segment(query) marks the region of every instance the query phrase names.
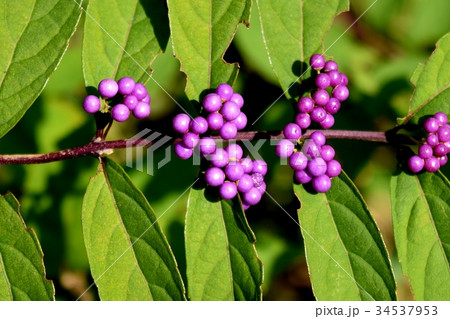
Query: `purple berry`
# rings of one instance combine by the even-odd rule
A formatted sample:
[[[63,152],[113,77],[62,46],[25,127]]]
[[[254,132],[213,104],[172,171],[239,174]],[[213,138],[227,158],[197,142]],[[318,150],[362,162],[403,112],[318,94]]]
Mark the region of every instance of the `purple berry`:
[[[302,129],[306,129],[310,126],[311,122],[311,119],[309,114],[307,113],[300,113],[296,115],[295,119],[295,123]]]
[[[118,90],[118,85],[116,81],[112,79],[104,79],[99,83],[98,88],[100,95],[106,98],[111,98],[115,96],[117,94]]]
[[[325,174],[327,170],[327,165],[325,161],[322,158],[318,157],[310,160],[307,165],[307,169],[309,173],[313,176],[319,176]]]
[[[226,120],[231,121],[237,118],[240,113],[240,109],[237,104],[231,101],[228,101],[223,104],[223,105],[220,112]]]
[[[216,148],[216,145],[215,140],[209,137],[204,137],[200,139],[199,144],[199,148],[201,153],[207,155],[212,154],[215,152]]]
[[[237,118],[232,121],[232,123],[234,123],[238,131],[244,129],[247,124],[247,116],[242,112],[240,112]]]
[[[93,95],[87,95],[83,102],[83,107],[86,112],[92,114],[97,112],[100,110],[101,102],[99,98],[97,96]]]
[[[232,199],[236,196],[237,192],[237,187],[235,183],[227,181],[228,182],[225,182],[221,185],[219,190],[220,196],[224,199],[228,200]]]
[[[124,98],[123,103],[131,110],[133,110],[137,105],[139,101],[138,100],[134,95],[128,95]]]
[[[299,183],[304,184],[308,183],[312,180],[312,176],[305,170],[296,170],[294,174],[295,178]]]
[[[150,104],[151,100],[150,96],[148,93],[144,98],[140,100],[140,101]]]
[[[199,134],[204,134],[208,129],[208,124],[205,118],[198,116],[199,117],[195,117],[190,123],[190,129],[192,132],[201,135]]]
[[[301,129],[297,124],[293,123],[290,123],[286,125],[283,131],[284,135],[286,139],[295,140],[299,139],[300,138],[302,133]]]
[[[408,159],[408,166],[411,171],[411,172],[416,173],[420,172],[423,169],[424,165],[424,159],[417,155],[415,155]]]
[[[446,114],[442,112],[437,112],[433,117],[437,120],[440,125],[444,125],[447,124],[448,118]]]
[[[149,104],[141,101],[139,101],[137,105],[133,110],[133,115],[138,119],[143,119],[149,116],[151,112],[151,109]]]
[[[243,151],[241,147],[237,144],[230,144],[226,146],[225,150],[226,150],[228,154],[230,159],[239,160],[241,159],[243,155]]]
[[[284,139],[278,142],[275,148],[275,154],[281,158],[286,158],[290,157],[293,154],[295,147],[294,145],[290,140]]]
[[[320,154],[323,159],[327,162],[328,162],[334,159],[335,155],[335,151],[333,147],[329,145],[323,145],[320,149]]]
[[[260,191],[255,187],[253,187],[253,188],[243,194],[243,202],[247,204],[252,206],[257,204],[261,199],[262,195]]]
[[[327,114],[325,118],[321,123],[320,121],[320,126],[324,129],[328,129],[332,127],[334,125],[335,121],[333,115],[329,114]]]
[[[117,104],[112,108],[111,112],[113,119],[119,122],[123,122],[127,120],[128,119],[130,115],[130,111],[128,107],[126,105],[122,104]]]
[[[339,162],[333,159],[327,163],[327,167],[326,176],[327,174],[330,178],[338,176],[341,172],[342,168]]]
[[[215,167],[211,167],[206,170],[205,175],[205,179],[207,184],[215,187],[219,186],[223,184],[225,179],[225,174],[222,169]]]
[[[313,95],[313,99],[316,104],[320,106],[325,106],[328,102],[330,97],[327,91],[323,89],[318,89]]]
[[[340,73],[341,77],[341,84],[347,86],[349,82],[348,78],[344,73]]]
[[[325,145],[326,141],[326,137],[325,136],[322,132],[318,131],[314,131],[310,136],[310,138],[314,141],[316,145],[320,147],[321,146]]]
[[[139,83],[136,83],[133,92],[131,93],[139,99],[137,100],[141,100],[145,98],[148,93],[146,88],[143,84]]]
[[[323,122],[321,121],[325,120],[327,113],[324,109],[325,108],[320,107],[316,107],[311,113],[311,115],[310,115],[312,120],[318,123]]]
[[[254,187],[254,183],[252,178],[250,175],[246,174],[244,174],[239,180],[237,186],[238,190],[242,193],[246,193],[247,192]]]
[[[437,132],[437,135],[440,142],[448,142],[450,139],[450,127],[449,125],[445,125],[445,126],[440,127]]]
[[[337,71],[331,71],[328,73],[330,80],[330,85],[334,87],[340,85],[342,82],[342,78],[341,73],[340,73]]]
[[[428,145],[432,146],[436,146],[439,142],[439,139],[437,135],[433,134],[429,134],[426,139]]]
[[[198,134],[196,134],[192,132],[187,132],[183,137],[183,142],[184,146],[191,149],[195,148],[199,142],[200,139]]]
[[[267,168],[267,164],[264,160],[260,159],[257,159],[253,161],[253,167],[252,172],[262,174],[260,175],[265,176],[267,172],[268,166]]]
[[[202,104],[204,109],[209,112],[215,112],[219,111],[222,106],[222,102],[221,98],[218,94],[214,93],[208,93],[203,100]]]
[[[326,73],[321,73],[316,76],[315,81],[316,86],[320,89],[325,89],[329,87],[330,85],[330,76]]]
[[[173,120],[173,127],[176,132],[184,134],[185,133],[189,130],[190,123],[191,119],[187,114],[181,113],[175,116]]]
[[[307,140],[304,145],[303,144],[302,151],[303,153],[311,158],[321,157],[320,151],[320,148],[317,146],[313,140]]]
[[[439,127],[439,121],[433,117],[430,117],[432,118],[428,118],[424,123],[424,126],[425,130],[429,133],[434,133],[438,131]]]
[[[236,181],[240,179],[244,174],[244,169],[240,163],[238,162],[230,162],[225,168],[225,173],[227,178],[231,181]]]
[[[235,124],[231,122],[226,122],[222,127],[219,132],[219,135],[225,140],[233,139],[236,137],[237,133],[237,128]]]
[[[231,101],[237,104],[239,108],[243,108],[242,107],[244,104],[244,100],[241,94],[237,93],[233,93],[232,97],[230,98],[230,102]]]
[[[260,187],[264,182],[264,177],[261,173],[257,172],[256,172],[251,175],[253,182],[255,186],[256,187]]]
[[[448,156],[446,155],[447,156],[443,156],[438,158],[440,164],[440,168],[441,167],[447,164],[448,160]]]
[[[255,184],[255,187],[259,190],[261,194],[264,194],[266,190],[266,186],[267,187],[265,182],[262,182],[258,185],[260,186],[256,186]]]
[[[216,88],[216,92],[222,99],[226,101],[230,100],[233,94],[234,93],[232,88],[229,84],[223,83]]]
[[[190,158],[193,154],[193,150],[184,146],[183,143],[179,142],[180,143],[176,143],[174,147],[175,154],[181,159],[185,160]]]
[[[333,97],[334,97],[340,101],[345,101],[349,96],[349,91],[347,87],[343,85],[338,85],[333,91]]]
[[[440,163],[438,159],[434,156],[424,160],[424,166],[427,172],[434,172],[438,171],[440,167]]]
[[[248,210],[249,209],[251,205],[245,204],[247,203],[242,203],[242,207],[244,211]]]
[[[123,95],[128,95],[132,93],[134,89],[135,85],[135,81],[132,78],[128,77],[123,77],[117,82],[118,86],[118,92]]]
[[[424,144],[420,146],[418,150],[418,155],[423,159],[430,158],[433,154],[433,149],[430,145],[426,144]]]
[[[338,71],[338,64],[334,61],[330,60],[326,62],[324,68],[325,72]]]
[[[219,113],[212,113],[207,116],[207,121],[208,127],[212,130],[221,130],[219,129],[223,126],[224,122],[223,116]]]
[[[341,104],[339,100],[333,97],[331,97],[325,106],[325,109],[328,113],[333,114],[337,113],[339,111]]]
[[[314,106],[314,102],[311,98],[307,97],[303,97],[299,99],[297,106],[299,111],[303,113],[309,113],[313,110]]]
[[[442,143],[437,144],[439,145],[434,146],[433,150],[433,154],[437,157],[441,157],[446,155],[447,153],[447,147]]]
[[[223,149],[219,148],[218,147],[214,153],[210,155],[211,164],[217,167],[224,167],[228,164],[229,158],[228,153]]]
[[[316,192],[317,191],[319,193],[326,193],[331,187],[331,178],[326,175],[320,175],[322,176],[314,177],[312,180],[312,186]]]
[[[312,68],[316,70],[320,70],[324,67],[325,63],[325,60],[323,56],[319,54],[313,54],[315,55],[311,56],[309,63]]]
[[[241,159],[240,162],[244,169],[244,172],[247,173],[247,174],[252,172],[253,168],[253,162],[250,158],[246,157]]]
[[[292,154],[289,159],[289,163],[290,167],[294,170],[303,170],[307,167],[308,159],[302,152],[296,152]]]

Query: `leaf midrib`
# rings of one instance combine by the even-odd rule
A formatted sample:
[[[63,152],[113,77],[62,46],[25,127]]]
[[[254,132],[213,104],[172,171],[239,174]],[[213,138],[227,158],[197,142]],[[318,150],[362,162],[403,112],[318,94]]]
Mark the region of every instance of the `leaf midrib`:
[[[6,283],[7,288],[8,286],[8,291],[10,298],[10,300],[14,300],[11,283],[10,283],[7,272],[6,273],[6,268],[4,264],[1,251],[0,252],[0,268],[3,269],[4,276],[3,277]]]

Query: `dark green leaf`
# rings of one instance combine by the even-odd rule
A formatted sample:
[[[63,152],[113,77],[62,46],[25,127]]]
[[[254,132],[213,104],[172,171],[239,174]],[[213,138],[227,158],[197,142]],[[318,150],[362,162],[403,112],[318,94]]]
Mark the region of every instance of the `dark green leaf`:
[[[150,65],[156,57],[166,48],[169,36],[167,9],[165,1],[153,0],[144,1],[136,0],[114,0],[110,1],[90,0],[88,6],[84,32],[83,53],[83,66],[86,86],[96,87],[103,78],[113,78],[118,79],[124,76],[129,76],[140,82],[146,82],[151,72]]]
[[[16,1],[0,0],[0,6],[2,10],[2,19],[0,19],[0,114],[0,137],[7,133],[22,117],[43,89],[49,77],[56,68],[64,53],[81,15],[81,10],[75,1],[55,0],[30,0]]]
[[[219,200],[215,195],[204,189],[196,189],[192,188],[190,194],[186,217],[185,236],[187,275],[187,287],[190,300],[261,300],[262,296],[261,288],[263,273],[263,266],[257,255],[254,244],[256,239],[246,220],[241,204],[237,199],[231,201]]]
[[[240,22],[248,22],[251,4],[251,0],[225,0],[217,1],[211,0],[207,1],[187,0],[168,0],[170,25],[172,36],[174,54],[180,60],[182,71],[187,75],[186,94],[192,100],[198,100],[201,93],[208,88],[215,88],[221,83],[233,83],[237,75],[238,69],[238,64],[227,64],[223,59],[224,54],[231,42]]]
[[[302,204],[298,213],[301,229],[304,239],[306,256],[313,288],[317,300],[396,300],[395,292],[396,286],[387,252],[378,228],[360,194],[346,174],[342,172],[340,176],[333,179],[331,189],[325,194],[313,194],[305,190],[302,185],[294,185],[294,190]]]
[[[411,79],[416,88],[411,99],[409,113],[404,122],[410,121],[416,125],[422,117],[428,115],[432,115],[439,111],[450,114],[450,32],[437,42],[435,51],[432,54],[425,65],[419,65]]]
[[[86,192],[83,204],[83,232],[92,274],[98,288],[102,300],[184,300],[184,286],[174,257],[170,247],[158,223],[155,214],[142,193],[137,189],[121,167],[113,161],[106,159],[100,164],[98,173],[92,178]]]
[[[263,34],[267,52],[274,71],[283,89],[288,97],[293,95],[288,90],[292,84],[298,82],[300,76],[306,69],[306,65],[301,63],[309,63],[309,58],[313,53],[323,53],[323,40],[334,19],[335,15],[348,9],[348,0],[304,0],[300,1],[284,0],[256,0],[258,7]]]
[[[391,187],[392,213],[395,241],[403,271],[409,278],[417,300],[450,300],[450,270],[449,266],[450,254],[450,184],[444,175],[439,172],[435,173],[425,173],[417,175],[409,175],[403,172],[392,178]]]
[[[30,300],[34,301],[43,300],[54,300],[54,288],[52,282],[45,278],[45,270],[43,262],[43,254],[37,237],[33,230],[28,228],[22,218],[19,211],[19,204],[15,197],[10,193],[4,196],[0,196],[0,300]]]

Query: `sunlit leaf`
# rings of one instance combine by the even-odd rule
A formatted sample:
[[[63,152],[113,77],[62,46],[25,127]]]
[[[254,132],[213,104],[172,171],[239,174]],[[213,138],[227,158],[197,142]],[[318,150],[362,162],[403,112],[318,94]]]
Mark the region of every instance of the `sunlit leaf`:
[[[403,272],[409,277],[414,294],[417,300],[450,300],[450,269],[449,265],[450,257],[450,184],[446,177],[439,172],[435,173],[425,173],[413,176],[403,172],[392,177],[391,187],[392,213],[395,241]]]
[[[294,190],[302,204],[298,214],[305,245],[305,252],[314,293],[318,300],[396,300],[396,286],[387,252],[379,230],[360,194],[350,179],[342,172],[339,177],[333,178],[331,189],[326,193],[314,194],[304,189],[303,185],[294,185]]]
[[[45,278],[45,270],[43,262],[43,254],[37,237],[33,230],[27,227],[19,212],[19,204],[15,197],[10,193],[4,196],[0,196],[0,300],[27,300],[31,301],[46,300],[53,300],[55,292],[52,282]]]
[[[15,1],[1,0],[2,16],[0,22],[0,137],[7,133],[22,117],[41,92],[50,76],[56,68],[64,53],[77,24],[82,12],[76,1],[54,0],[31,0]]]

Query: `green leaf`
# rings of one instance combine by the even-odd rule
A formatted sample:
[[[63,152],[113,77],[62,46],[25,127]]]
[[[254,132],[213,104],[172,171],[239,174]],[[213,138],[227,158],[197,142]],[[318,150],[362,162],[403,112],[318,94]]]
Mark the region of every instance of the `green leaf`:
[[[118,79],[124,76],[129,76],[138,81],[143,82],[147,81],[151,72],[150,65],[156,57],[166,48],[169,36],[167,9],[165,1],[153,0],[144,1],[136,0],[115,0],[111,1],[95,0],[90,0],[87,10],[87,15],[84,28],[83,55],[83,68],[86,86],[96,87],[103,78],[113,78]]]
[[[157,217],[142,193],[137,189],[121,167],[111,160],[105,159],[99,166],[98,173],[91,179],[84,198],[82,212],[83,230],[91,271],[102,300],[185,300],[184,288],[177,264],[170,247],[157,221]]]
[[[425,173],[413,176],[403,172],[392,177],[391,184],[392,215],[395,241],[403,271],[409,278],[416,300],[450,300],[450,270],[449,266],[450,254],[450,183],[442,173]]]
[[[237,199],[231,201],[219,200],[217,196],[204,189],[191,188],[185,225],[185,238],[187,273],[187,287],[190,300],[261,300],[262,296],[261,288],[263,275],[263,266],[257,255],[254,244],[256,240],[254,235],[248,224],[240,203]]]
[[[411,98],[409,114],[405,119],[404,123],[410,121],[416,125],[422,117],[428,115],[432,115],[439,111],[450,114],[450,33],[448,33],[437,42],[435,51],[431,55],[426,64],[422,66],[418,66],[411,79],[412,83],[417,86]]]
[[[49,77],[56,68],[64,53],[81,15],[81,10],[75,1],[57,0],[30,0],[16,1],[0,0],[0,6],[2,10],[2,17],[0,21],[0,137],[7,133],[22,117],[43,89]]]
[[[323,40],[335,17],[338,13],[348,10],[349,5],[347,0],[304,0],[300,1],[284,0],[256,0],[258,7],[263,35],[269,60],[285,94],[289,97],[294,95],[288,91],[292,84],[298,82],[299,78],[306,69],[305,63],[309,63],[309,57],[315,53],[323,53]]]
[[[395,292],[396,286],[387,252],[379,230],[359,192],[346,174],[343,171],[339,177],[333,178],[331,189],[326,193],[313,194],[305,190],[302,185],[294,185],[294,190],[301,203],[301,207],[298,213],[301,229],[305,245],[305,252],[314,293],[318,300],[396,300]]]
[[[232,84],[237,76],[239,65],[226,63],[223,58],[225,52],[232,40],[240,22],[249,22],[251,0],[205,0],[201,1],[195,0],[168,0],[170,26],[172,35],[172,42],[174,54],[180,61],[182,71],[187,75],[186,94],[192,100],[198,100],[204,90],[217,87],[221,83],[226,83]]]
[[[54,288],[52,282],[45,278],[45,270],[43,262],[43,254],[37,237],[34,231],[26,226],[20,214],[19,207],[19,203],[13,195],[9,193],[4,196],[0,196],[0,300],[29,300],[33,301],[44,300],[54,300]]]

